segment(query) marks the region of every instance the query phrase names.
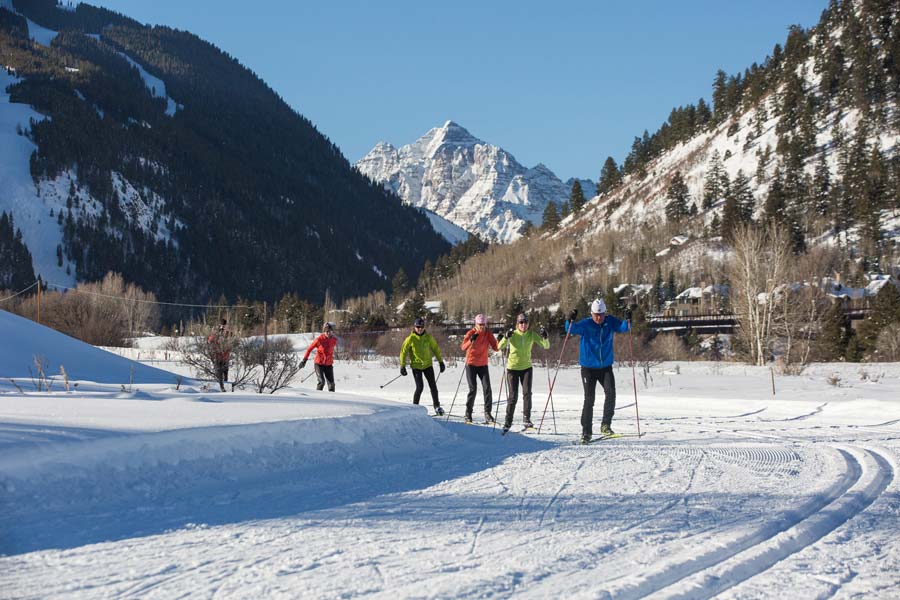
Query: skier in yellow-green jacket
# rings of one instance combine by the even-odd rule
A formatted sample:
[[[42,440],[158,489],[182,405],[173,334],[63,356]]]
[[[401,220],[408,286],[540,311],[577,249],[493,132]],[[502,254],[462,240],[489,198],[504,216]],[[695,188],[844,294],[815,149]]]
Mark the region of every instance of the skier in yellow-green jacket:
[[[516,321],[516,329],[504,337],[501,332],[499,346],[501,352],[506,346],[510,348],[507,363],[507,381],[509,398],[503,430],[504,435],[510,428],[514,418],[519,386],[521,381],[523,401],[523,425],[525,430],[533,428],[531,420],[532,396],[532,381],[533,369],[531,361],[532,346],[536,343],[544,349],[548,349],[550,345],[546,329],[542,326],[539,335],[529,330],[529,320],[527,314],[520,314]]]
[[[416,318],[413,331],[406,339],[402,345],[399,358],[401,367],[399,372],[403,376],[407,375],[406,363],[408,355],[416,386],[413,397],[413,403],[418,405],[424,387],[423,382],[423,376],[428,382],[432,398],[435,415],[440,416],[445,413],[440,405],[434,370],[432,365],[433,359],[437,359],[441,374],[446,368],[436,341],[433,336],[425,331],[425,321],[421,318]]]

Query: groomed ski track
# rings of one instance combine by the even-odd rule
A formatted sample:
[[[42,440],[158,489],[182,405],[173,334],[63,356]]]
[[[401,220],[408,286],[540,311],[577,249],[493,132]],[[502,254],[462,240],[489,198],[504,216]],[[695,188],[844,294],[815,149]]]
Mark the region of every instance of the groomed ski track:
[[[334,597],[409,598],[636,598],[895,597],[900,590],[900,488],[896,475],[900,438],[899,413],[866,407],[851,421],[840,402],[824,402],[817,392],[802,400],[715,400],[664,390],[641,397],[643,438],[624,437],[578,446],[580,401],[577,374],[562,372],[559,391],[555,390],[557,432],[545,421],[542,433],[500,435],[500,429],[431,417],[421,408],[380,406],[372,415],[211,428],[89,439],[77,462],[85,471],[72,473],[42,451],[36,468],[32,462],[4,470],[7,497],[15,499],[14,521],[0,517],[3,529],[29,535],[21,550],[5,547],[0,562],[0,596],[17,598]],[[633,412],[621,407],[615,421],[617,431],[633,433]],[[106,487],[92,496],[89,483]],[[373,393],[361,382],[354,392]],[[410,391],[395,390],[398,401]],[[115,489],[115,501],[102,492]],[[622,407],[628,390],[621,385]]]

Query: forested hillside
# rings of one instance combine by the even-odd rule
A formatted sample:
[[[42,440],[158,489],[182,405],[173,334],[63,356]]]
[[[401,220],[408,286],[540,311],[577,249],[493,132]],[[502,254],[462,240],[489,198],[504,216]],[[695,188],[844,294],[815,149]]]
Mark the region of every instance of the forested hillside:
[[[551,221],[528,239],[475,256],[449,277],[432,276],[425,284],[428,296],[444,298],[449,314],[485,309],[520,298],[530,305],[575,304],[626,283],[655,285],[647,309],[657,310],[676,293],[691,285],[729,283],[724,261],[730,256],[733,231],[742,224],[761,226],[774,223],[789,230],[795,265],[804,269],[797,280],[812,281],[840,273],[846,285],[864,285],[868,273],[897,273],[900,229],[900,4],[880,0],[830,1],[824,8],[820,21],[814,28],[789,27],[785,43],[776,45],[769,57],[732,76],[721,71],[713,77],[712,100],[675,108],[659,130],[636,137],[631,151],[620,164],[611,156],[602,161],[597,196],[561,222]],[[479,289],[482,300],[469,292]]]
[[[390,278],[401,269],[416,276],[424,263],[449,249],[423,216],[355,171],[334,145],[240,62],[192,34],[165,27],[149,27],[112,12],[81,3],[73,10],[63,10],[52,0],[14,0],[15,13],[0,7],[0,63],[7,69],[9,103],[32,106],[42,117],[18,125],[18,132],[36,146],[28,165],[35,189],[32,203],[43,203],[44,216],[59,222],[58,268],[78,280],[96,280],[112,269],[162,298],[202,301],[224,294],[228,298],[274,299],[289,291],[320,303],[329,289],[334,299],[390,287]],[[27,19],[57,33],[47,45],[31,40]],[[23,203],[20,197],[4,198],[0,192],[0,201],[30,237],[24,221],[15,214]]]

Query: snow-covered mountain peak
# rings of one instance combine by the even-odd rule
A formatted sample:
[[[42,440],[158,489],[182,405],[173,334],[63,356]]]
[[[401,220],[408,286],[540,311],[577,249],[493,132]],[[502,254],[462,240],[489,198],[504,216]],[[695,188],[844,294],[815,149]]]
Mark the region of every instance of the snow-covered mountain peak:
[[[507,242],[518,238],[527,221],[538,226],[548,202],[563,203],[571,190],[545,165],[539,164],[530,169],[523,166],[506,150],[479,139],[458,123],[448,119],[441,127],[433,128],[411,144],[398,148],[381,141],[355,165],[363,173],[401,196],[406,203],[426,209],[463,228],[482,237]]]

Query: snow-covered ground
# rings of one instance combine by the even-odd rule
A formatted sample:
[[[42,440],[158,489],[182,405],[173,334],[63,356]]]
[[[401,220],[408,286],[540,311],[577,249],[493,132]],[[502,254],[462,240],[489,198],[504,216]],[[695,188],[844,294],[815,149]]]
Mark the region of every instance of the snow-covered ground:
[[[171,383],[81,384],[77,391],[37,392],[20,381],[21,392],[8,382],[8,356],[0,364],[0,598],[194,597],[377,598],[513,597],[560,598],[712,597],[895,598],[900,594],[900,494],[896,474],[900,445],[900,365],[820,365],[797,377],[775,377],[766,369],[715,363],[671,363],[654,367],[646,383],[637,375],[642,438],[628,437],[579,446],[580,382],[577,369],[562,369],[541,434],[514,433],[503,438],[491,427],[461,424],[463,388],[447,421],[411,405],[412,377],[402,378],[381,389],[397,372],[379,361],[336,363],[337,394],[315,392],[313,378],[277,395],[214,393],[189,379],[177,391]],[[615,428],[624,434],[637,432],[631,369],[617,368],[619,396]],[[438,379],[443,405],[449,410],[462,371],[457,363]],[[547,369],[537,368],[534,419],[538,423],[547,397]],[[181,371],[162,350],[132,350],[154,366]],[[491,368],[495,393],[500,391],[500,367]],[[94,357],[101,368],[111,355]]]

